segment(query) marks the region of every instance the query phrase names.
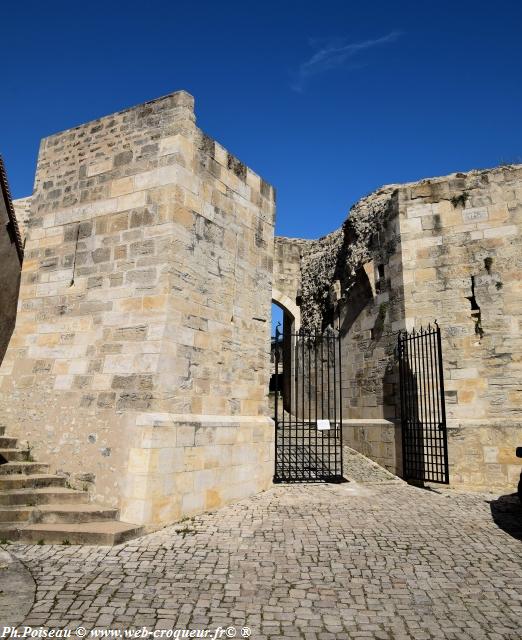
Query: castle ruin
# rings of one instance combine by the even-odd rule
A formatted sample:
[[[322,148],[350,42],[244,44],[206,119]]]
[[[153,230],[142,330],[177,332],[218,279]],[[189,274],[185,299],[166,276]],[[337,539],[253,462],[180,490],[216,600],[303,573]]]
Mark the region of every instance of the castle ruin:
[[[469,487],[514,486],[520,470],[513,452],[522,434],[520,252],[522,209],[522,166],[510,166],[385,187],[356,203],[342,228],[316,241],[274,237],[275,189],[195,125],[193,97],[181,91],[46,138],[41,142],[33,195],[13,203],[26,241],[15,328],[0,369],[0,422],[75,489],[88,490],[91,500],[119,509],[120,521],[153,528],[241,499],[269,487],[274,471],[274,428],[267,402],[270,368],[270,301],[283,307],[288,328],[338,329],[343,353],[343,442],[402,476],[401,424],[397,366],[397,332],[439,322],[443,343],[450,483]]]

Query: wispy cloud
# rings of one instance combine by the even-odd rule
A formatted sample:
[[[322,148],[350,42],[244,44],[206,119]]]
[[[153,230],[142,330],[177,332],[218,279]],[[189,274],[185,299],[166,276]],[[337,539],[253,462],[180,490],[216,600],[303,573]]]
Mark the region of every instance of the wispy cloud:
[[[376,39],[372,39],[360,42],[347,42],[346,40],[334,39],[320,41],[316,40],[311,41],[312,46],[319,48],[312,57],[301,64],[298,70],[292,87],[295,91],[302,92],[307,82],[311,77],[332,69],[340,67],[350,61],[358,54],[369,49],[394,42],[400,37],[401,32],[397,31],[392,31],[386,35]]]

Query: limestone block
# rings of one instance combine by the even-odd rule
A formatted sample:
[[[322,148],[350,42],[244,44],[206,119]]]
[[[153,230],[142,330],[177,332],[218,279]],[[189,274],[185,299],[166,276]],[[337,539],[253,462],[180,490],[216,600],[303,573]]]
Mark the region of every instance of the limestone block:
[[[86,171],[86,176],[91,177],[103,173],[107,172],[111,170],[113,165],[112,157],[108,159],[88,165]]]
[[[406,214],[408,218],[416,218],[429,215],[433,215],[433,208],[431,204],[418,203],[420,204],[415,204],[411,205],[406,208]]]
[[[461,379],[479,378],[479,371],[475,368],[463,368],[461,369],[450,369],[449,374],[450,378],[454,380]]]
[[[159,155],[162,156],[174,154],[181,154],[186,162],[190,162],[194,154],[194,148],[190,141],[184,136],[180,134],[175,135],[163,138],[160,142],[159,151]]]
[[[181,508],[181,513],[187,516],[196,514],[202,512],[205,508],[205,495],[196,491],[192,493],[183,494]]]
[[[184,465],[183,470],[187,472],[196,471],[200,471],[204,469],[204,457],[203,452],[200,447],[185,447],[183,453]]]
[[[204,506],[205,510],[212,510],[220,507],[224,505],[224,501],[221,495],[221,491],[217,488],[213,488],[205,490],[205,499]]]
[[[508,225],[485,229],[484,232],[484,239],[488,239],[508,237],[518,235],[518,227],[514,225]]]
[[[401,229],[402,233],[407,234],[414,234],[422,231],[423,227],[423,220],[419,217],[415,217],[410,219],[406,219],[401,222]]]
[[[135,189],[134,177],[130,176],[114,180],[111,184],[110,189],[110,193],[111,197],[115,197],[132,193]]]
[[[139,474],[146,475],[148,472],[151,465],[151,461],[154,455],[155,449],[144,449],[132,448],[129,453],[128,469],[133,474]]]
[[[522,465],[518,464],[519,465],[507,465],[507,482],[514,487],[518,485],[519,480],[522,469]]]
[[[221,484],[221,473],[217,468],[203,469],[194,474],[194,493],[201,493],[209,489],[216,491],[219,491]]]
[[[498,461],[498,454],[499,452],[498,447],[483,447],[484,462],[487,463],[497,463]]]
[[[196,472],[187,472],[183,471],[174,474],[174,483],[172,487],[169,491],[178,496],[181,496],[185,494],[189,494],[194,492],[194,485],[196,474]]]
[[[195,446],[196,429],[195,425],[181,425],[176,427],[176,447]]]
[[[509,211],[506,203],[502,202],[489,207],[489,218],[491,221],[506,222],[509,220]]]

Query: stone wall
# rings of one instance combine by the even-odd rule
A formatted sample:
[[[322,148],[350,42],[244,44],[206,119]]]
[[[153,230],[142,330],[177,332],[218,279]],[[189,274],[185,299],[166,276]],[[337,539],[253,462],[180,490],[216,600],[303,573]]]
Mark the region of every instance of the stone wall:
[[[402,272],[400,238],[397,217],[397,191],[393,188],[386,188],[360,201],[354,208],[344,228],[344,248],[340,252],[340,265],[337,271],[338,280],[337,305],[335,286],[330,293],[331,323],[340,327],[343,354],[345,415],[352,420],[359,419],[396,420],[399,414],[397,365],[395,351],[397,337],[391,325],[404,318],[403,301],[396,295],[402,284]],[[361,230],[359,219],[365,220],[366,224]]]
[[[274,189],[195,126],[192,96],[181,91],[42,140],[30,216],[16,329],[0,373],[0,418],[14,435],[29,440],[39,458],[49,461],[54,468],[90,485],[95,499],[121,507],[123,520],[155,525],[225,503],[245,492],[266,488],[272,475],[272,427],[265,417],[269,367],[270,302],[272,286]],[[214,444],[242,451],[243,461],[231,464],[231,455],[216,455]]]
[[[27,197],[16,199],[12,202],[15,214],[17,219],[20,232],[23,240],[25,240],[27,234],[27,230],[30,218],[31,208],[31,204],[32,196],[27,196]]]
[[[301,323],[300,301],[301,293],[301,261],[303,256],[315,242],[310,240],[281,237],[276,237],[274,248],[274,266],[272,299],[287,311],[295,322],[294,330],[298,329]]]
[[[308,242],[301,250],[301,278],[297,285],[302,292],[302,322],[306,328],[322,330],[330,326],[340,331],[342,343],[344,415],[351,419],[373,419],[396,418],[396,375],[394,357],[396,338],[391,325],[404,317],[403,303],[393,292],[402,288],[402,274],[398,212],[397,187],[392,185],[360,200],[352,209],[349,217],[342,228],[316,241]],[[290,239],[281,239],[285,246],[291,247]]]
[[[522,381],[521,377],[522,339],[520,328],[522,309],[520,271],[522,267],[521,235],[522,217],[522,166],[507,166],[491,170],[452,175],[405,186],[400,193],[400,224],[402,243],[405,320],[407,326],[426,324],[436,317],[442,329],[446,396],[449,433],[450,474],[452,483],[482,486],[514,486],[520,472],[520,463],[514,456],[515,447],[522,441]]]
[[[450,479],[453,485],[513,487],[521,468],[513,452],[522,435],[520,362],[522,350],[520,323],[522,308],[520,293],[522,194],[522,167],[510,166],[383,188],[356,203],[342,228],[312,244],[301,260],[303,303],[301,308],[303,325],[313,327],[340,326],[343,350],[345,438],[350,445],[394,471],[400,471],[399,392],[395,348],[398,330],[418,328],[437,319],[442,329],[449,440]]]
[[[402,447],[400,422],[383,419],[348,419],[343,421],[343,445],[348,446],[369,458],[394,474],[401,476],[402,472]]]

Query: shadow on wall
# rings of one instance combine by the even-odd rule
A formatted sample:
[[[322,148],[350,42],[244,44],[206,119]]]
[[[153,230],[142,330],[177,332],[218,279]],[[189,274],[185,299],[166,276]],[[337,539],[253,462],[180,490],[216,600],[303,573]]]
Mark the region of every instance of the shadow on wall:
[[[344,313],[340,329],[341,336],[348,334],[354,322],[368,305],[373,301],[374,296],[368,275],[362,267],[357,270],[355,280],[351,283],[350,294],[350,304],[343,309]]]
[[[495,500],[493,500],[489,503],[493,520],[498,527],[514,538],[522,541],[522,503],[515,492],[514,494],[504,495]]]
[[[403,362],[403,380],[396,386],[403,385],[404,406],[400,409],[406,413],[401,418],[401,463],[402,477],[407,480],[413,480],[418,482],[420,478],[424,478],[426,473],[425,446],[425,429],[424,424],[426,419],[421,413],[419,399],[419,387],[417,373],[409,366],[409,362],[406,358]]]

